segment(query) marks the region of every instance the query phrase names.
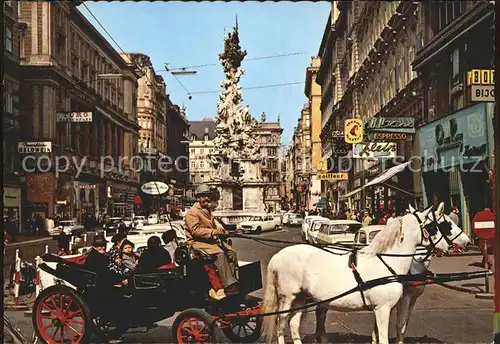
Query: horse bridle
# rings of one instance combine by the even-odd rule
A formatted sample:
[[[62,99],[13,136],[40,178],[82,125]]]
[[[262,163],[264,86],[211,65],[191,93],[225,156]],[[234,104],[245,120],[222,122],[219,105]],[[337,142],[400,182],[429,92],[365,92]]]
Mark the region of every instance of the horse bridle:
[[[451,239],[448,237],[451,233],[452,226],[446,219],[442,222],[437,222],[442,218],[444,218],[444,214],[437,218],[434,210],[431,211],[432,215],[432,218],[429,218],[429,212],[426,216],[422,222],[416,210],[412,213],[416,218],[419,223],[421,231],[421,245],[423,245],[424,238],[428,239],[430,243],[427,252],[426,256],[420,261],[422,262],[428,259],[432,254],[437,244],[443,239],[446,241],[449,246],[453,246],[453,241],[460,236],[463,232],[462,230],[455,236]],[[435,243],[431,238],[436,235],[438,231],[441,233],[441,237]],[[432,221],[425,225],[423,224],[428,220]]]

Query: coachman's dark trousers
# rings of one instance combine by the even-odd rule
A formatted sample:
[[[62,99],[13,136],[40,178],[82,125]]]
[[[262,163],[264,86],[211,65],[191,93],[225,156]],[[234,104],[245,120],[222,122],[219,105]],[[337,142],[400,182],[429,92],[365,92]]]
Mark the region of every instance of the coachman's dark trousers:
[[[237,256],[235,251],[231,249],[226,249],[225,248],[226,252],[220,253],[215,255],[215,260],[214,264],[218,270],[218,274],[222,282],[223,287],[226,288],[231,285],[237,282],[236,276],[236,272],[238,267],[238,261]]]

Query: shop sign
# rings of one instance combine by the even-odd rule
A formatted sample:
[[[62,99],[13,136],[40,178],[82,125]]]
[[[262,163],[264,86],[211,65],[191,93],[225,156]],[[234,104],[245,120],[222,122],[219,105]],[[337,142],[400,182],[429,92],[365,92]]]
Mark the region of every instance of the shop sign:
[[[405,133],[389,132],[374,132],[368,134],[368,139],[371,141],[404,141],[411,137],[410,135]]]
[[[396,156],[397,148],[396,143],[392,142],[374,142],[370,143],[362,144],[357,144],[353,145],[353,158],[392,158]]]
[[[16,188],[4,187],[3,190],[4,191],[3,198],[3,205],[9,207],[17,207],[21,206],[21,190],[20,188]]]
[[[344,138],[345,142],[350,144],[361,143],[363,140],[363,122],[359,119],[354,118],[352,119],[348,119],[345,121],[344,134]]]
[[[141,154],[145,154],[152,155],[157,154],[157,150],[153,148],[139,147],[139,153]]]
[[[475,163],[487,156],[487,150],[488,141],[486,127],[486,105],[483,103],[465,109],[429,124],[420,128],[420,153],[422,157],[422,171],[427,171],[464,164]]]
[[[151,195],[160,195],[165,193],[169,191],[169,186],[166,184],[162,182],[158,181],[152,181],[144,184],[141,187],[142,192]]]
[[[475,69],[468,72],[468,85],[471,85],[471,100],[475,102],[495,102],[495,73],[494,69]]]
[[[93,116],[92,112],[71,112],[69,113],[56,113],[56,122],[92,122],[93,118]]]
[[[399,117],[391,118],[379,117],[375,117],[368,120],[365,125],[365,130],[371,132],[375,131],[384,132],[395,132],[400,133],[415,134],[415,119],[412,117]]]
[[[338,181],[339,180],[348,180],[348,173],[318,173],[316,177],[317,177],[317,180]]]
[[[472,85],[471,90],[471,100],[474,102],[495,102],[495,86],[493,85],[486,86],[478,85]]]
[[[52,142],[48,141],[49,142],[19,142],[18,145],[18,153],[24,154],[37,153],[51,153],[52,151]]]

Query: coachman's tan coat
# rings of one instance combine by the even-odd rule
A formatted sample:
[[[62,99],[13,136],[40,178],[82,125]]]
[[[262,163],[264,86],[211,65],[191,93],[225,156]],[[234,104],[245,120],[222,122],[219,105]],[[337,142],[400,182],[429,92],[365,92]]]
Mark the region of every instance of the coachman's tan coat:
[[[210,210],[202,208],[197,202],[187,213],[185,218],[187,237],[188,243],[195,248],[203,251],[210,255],[214,254],[223,253],[222,249],[218,245],[219,240],[215,239],[213,235],[224,234],[224,229],[217,225]],[[227,249],[232,249],[229,245],[223,244]]]

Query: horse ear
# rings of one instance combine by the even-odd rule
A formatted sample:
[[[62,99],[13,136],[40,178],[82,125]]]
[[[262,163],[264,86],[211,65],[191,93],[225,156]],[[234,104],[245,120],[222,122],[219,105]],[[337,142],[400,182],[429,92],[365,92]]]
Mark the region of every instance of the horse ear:
[[[429,207],[428,209],[424,210],[422,214],[421,214],[423,219],[426,219],[428,215],[433,208],[433,206]]]
[[[414,214],[415,210],[411,204],[409,204],[409,209],[412,214],[413,212]]]
[[[444,211],[445,204],[443,203],[445,202],[441,202],[438,207],[437,210],[437,215],[439,216],[443,215]]]

